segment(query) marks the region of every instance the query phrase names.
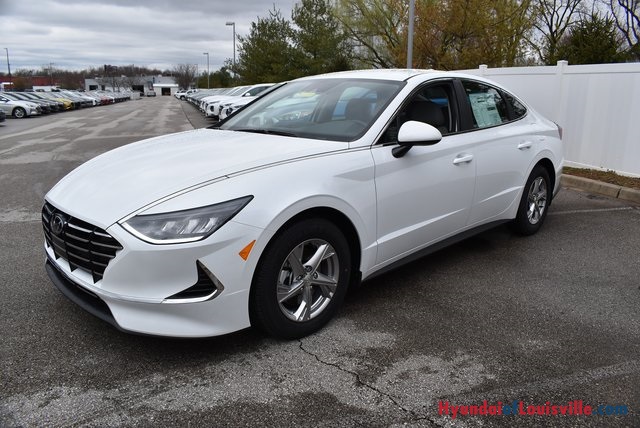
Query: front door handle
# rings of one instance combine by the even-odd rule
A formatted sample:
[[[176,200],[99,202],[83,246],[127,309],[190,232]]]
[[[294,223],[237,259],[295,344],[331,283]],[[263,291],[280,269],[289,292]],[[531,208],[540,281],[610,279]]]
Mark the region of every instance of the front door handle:
[[[531,148],[532,144],[532,142],[528,141],[526,141],[521,143],[516,147],[520,150],[523,150]]]
[[[472,161],[473,157],[473,155],[469,154],[465,155],[460,155],[456,157],[453,161],[453,164],[456,165],[463,163],[469,163]]]

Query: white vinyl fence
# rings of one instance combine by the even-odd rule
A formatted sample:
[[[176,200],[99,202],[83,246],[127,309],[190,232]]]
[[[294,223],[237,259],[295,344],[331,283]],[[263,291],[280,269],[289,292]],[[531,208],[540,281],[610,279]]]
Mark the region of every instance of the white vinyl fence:
[[[565,156],[565,165],[570,166],[613,170],[621,174],[640,177],[640,63],[585,65],[570,65],[565,61],[559,61],[557,66],[518,67],[492,69],[482,64],[478,69],[460,71],[491,79],[503,85],[535,109],[561,126],[564,132]]]

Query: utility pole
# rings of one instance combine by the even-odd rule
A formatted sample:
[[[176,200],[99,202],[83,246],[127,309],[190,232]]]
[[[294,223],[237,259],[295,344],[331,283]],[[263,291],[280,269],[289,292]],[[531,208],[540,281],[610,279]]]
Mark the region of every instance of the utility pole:
[[[203,55],[206,55],[207,59],[207,89],[211,88],[210,87],[210,83],[209,78],[210,80],[209,60],[209,54],[208,52],[204,52]]]
[[[55,64],[50,62],[49,65],[50,84],[50,86],[53,86],[52,68],[52,67]]]
[[[235,72],[236,66],[236,31],[235,22],[226,22],[226,26],[232,26],[233,28],[233,67],[234,79],[236,76],[236,70]]]
[[[413,63],[412,59],[413,55],[413,45],[414,27],[414,23],[415,17],[414,19],[415,7],[415,0],[410,0],[409,12],[408,33],[407,59],[407,69],[413,68]]]
[[[8,71],[9,83],[10,89],[13,89],[12,78],[10,66],[9,55],[8,48],[4,48],[6,52],[7,62]]]

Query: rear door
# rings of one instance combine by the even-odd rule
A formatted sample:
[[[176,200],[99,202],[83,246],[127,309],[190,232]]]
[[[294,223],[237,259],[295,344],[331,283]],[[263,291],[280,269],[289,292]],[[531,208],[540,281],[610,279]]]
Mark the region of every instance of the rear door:
[[[520,191],[525,184],[527,172],[534,156],[537,142],[531,133],[533,126],[525,120],[526,110],[515,98],[500,89],[481,82],[463,79],[458,86],[461,95],[463,116],[469,119],[464,126],[468,128],[468,135],[473,138],[477,177],[472,207],[469,219],[470,226],[504,218],[505,214],[514,204],[518,204]]]

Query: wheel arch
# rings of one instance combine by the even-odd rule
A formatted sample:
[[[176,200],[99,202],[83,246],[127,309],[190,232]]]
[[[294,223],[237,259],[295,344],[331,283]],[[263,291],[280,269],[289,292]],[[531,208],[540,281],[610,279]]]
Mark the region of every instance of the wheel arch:
[[[359,284],[362,275],[360,268],[362,253],[360,237],[354,224],[344,213],[334,208],[323,206],[306,209],[296,214],[283,223],[269,240],[255,266],[259,266],[272,243],[278,238],[280,234],[293,224],[305,220],[315,218],[327,220],[337,226],[344,234],[348,244],[351,256],[351,262],[352,274],[349,285],[350,287]],[[254,281],[252,278],[250,290],[251,296],[255,292]],[[250,319],[253,311],[249,308]],[[249,302],[254,301],[250,297]],[[253,319],[250,324],[254,324]]]
[[[535,167],[539,165],[543,167],[547,171],[549,178],[551,182],[551,188],[549,193],[550,195],[549,199],[549,203],[551,203],[553,196],[553,190],[555,189],[556,181],[556,172],[554,166],[552,162],[549,158],[546,157],[541,159],[536,163],[532,169],[532,172]]]
[[[285,230],[293,224],[303,220],[314,218],[324,219],[329,221],[335,225],[343,232],[348,243],[351,256],[352,272],[354,273],[351,284],[354,284],[354,281],[359,282],[361,275],[360,269],[362,253],[362,243],[356,227],[352,221],[342,212],[335,208],[324,206],[317,206],[319,207],[308,208],[295,214],[281,225],[266,245],[264,253],[274,240]],[[262,255],[258,263],[262,262]]]

